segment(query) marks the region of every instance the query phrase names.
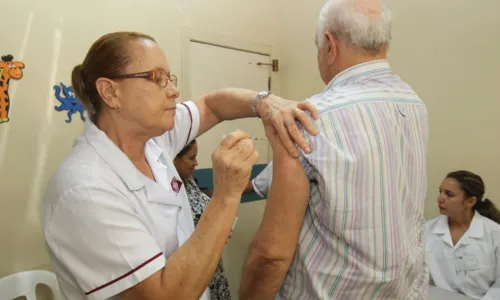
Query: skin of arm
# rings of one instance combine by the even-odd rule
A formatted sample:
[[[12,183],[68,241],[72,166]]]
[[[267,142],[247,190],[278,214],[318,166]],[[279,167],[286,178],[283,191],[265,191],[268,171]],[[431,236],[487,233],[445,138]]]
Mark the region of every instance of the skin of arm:
[[[310,184],[299,159],[292,158],[283,146],[273,145],[273,181],[261,224],[251,244],[240,285],[240,300],[261,300],[274,299],[279,290],[293,258],[298,242],[310,194]]]

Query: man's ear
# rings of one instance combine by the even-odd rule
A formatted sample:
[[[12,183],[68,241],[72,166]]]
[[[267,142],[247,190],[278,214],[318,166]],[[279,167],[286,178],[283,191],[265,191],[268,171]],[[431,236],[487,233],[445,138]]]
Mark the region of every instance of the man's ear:
[[[329,32],[325,32],[325,43],[327,48],[328,54],[328,65],[334,65],[332,64],[336,61],[338,54],[338,40],[335,35]]]

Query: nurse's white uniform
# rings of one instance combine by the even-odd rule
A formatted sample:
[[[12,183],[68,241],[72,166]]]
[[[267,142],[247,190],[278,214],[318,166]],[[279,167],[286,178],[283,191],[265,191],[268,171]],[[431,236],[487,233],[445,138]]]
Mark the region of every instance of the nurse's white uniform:
[[[152,139],[146,144],[145,153],[157,181],[151,180],[138,171],[129,159],[111,140],[90,121],[86,121],[83,135],[77,139],[71,152],[53,175],[48,185],[42,207],[42,225],[49,252],[64,298],[71,300],[91,300],[118,299],[117,295],[143,281],[165,266],[166,261],[193,233],[194,227],[188,199],[183,184],[173,164],[173,159],[182,148],[197,136],[200,120],[198,109],[192,101],[177,105],[174,130]],[[201,299],[208,300],[210,295],[206,289]]]
[[[426,247],[426,262],[429,267],[432,281],[439,287],[447,290],[459,292],[473,298],[487,300],[500,300],[500,225],[476,212],[468,230],[454,247],[446,216],[441,216],[425,223],[427,236]]]

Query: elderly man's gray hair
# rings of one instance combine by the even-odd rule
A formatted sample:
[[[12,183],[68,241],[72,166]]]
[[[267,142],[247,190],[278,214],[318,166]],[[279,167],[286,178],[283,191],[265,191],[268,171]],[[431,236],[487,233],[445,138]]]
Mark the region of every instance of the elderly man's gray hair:
[[[329,32],[346,41],[352,46],[363,49],[367,51],[378,51],[389,45],[391,39],[392,17],[392,13],[383,0],[327,0],[320,12],[317,25],[317,43],[318,47],[322,47],[325,40],[325,32]]]

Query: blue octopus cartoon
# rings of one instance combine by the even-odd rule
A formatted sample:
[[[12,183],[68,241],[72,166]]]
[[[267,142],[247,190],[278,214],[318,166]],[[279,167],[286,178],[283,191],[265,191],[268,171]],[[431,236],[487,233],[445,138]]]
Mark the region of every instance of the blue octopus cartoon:
[[[62,83],[59,84],[62,86],[62,92],[64,96],[61,95],[61,88],[57,85],[54,86],[55,94],[56,98],[61,102],[61,106],[55,106],[56,111],[68,111],[67,115],[68,119],[64,122],[69,123],[72,121],[72,115],[79,112],[82,120],[85,121],[86,119],[84,115],[84,107],[76,97],[71,86],[67,87]]]

